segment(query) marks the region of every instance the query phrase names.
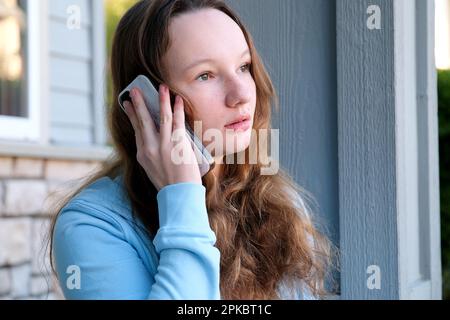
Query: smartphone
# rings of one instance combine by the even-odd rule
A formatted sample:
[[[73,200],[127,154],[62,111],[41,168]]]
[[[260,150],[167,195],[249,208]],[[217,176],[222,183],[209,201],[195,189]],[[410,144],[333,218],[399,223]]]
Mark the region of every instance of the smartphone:
[[[149,79],[145,75],[140,75],[135,79],[119,94],[118,101],[121,108],[125,111],[123,104],[126,101],[131,102],[130,92],[132,88],[139,88],[143,96],[144,101],[159,133],[160,121],[160,116],[159,93],[158,91]],[[198,137],[194,133],[192,129],[186,121],[185,124],[187,137],[190,142],[195,154],[200,171],[202,177],[212,169],[214,165],[214,159]],[[171,102],[172,106],[173,102]]]

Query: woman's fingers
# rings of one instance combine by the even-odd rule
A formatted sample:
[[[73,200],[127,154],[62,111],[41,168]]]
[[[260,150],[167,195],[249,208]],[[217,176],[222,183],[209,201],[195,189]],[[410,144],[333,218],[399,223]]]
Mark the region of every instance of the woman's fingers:
[[[159,143],[158,135],[155,124],[145,105],[145,103],[140,91],[136,88],[132,89],[130,95],[132,99],[132,104],[126,103],[125,108],[135,131],[136,139],[136,143],[139,149],[147,148],[155,150],[161,146],[172,146],[172,136],[175,131],[182,129],[184,132],[177,132],[177,135],[181,134],[185,135],[185,122],[184,103],[182,98],[177,95],[175,102],[173,114],[171,109],[169,91],[167,86],[161,84],[159,92],[160,102],[160,130],[159,135],[161,140]]]
[[[138,161],[144,169],[152,183],[159,190],[167,185],[183,182],[193,182],[198,184],[202,183],[199,167],[197,163],[187,162],[182,157],[180,162],[175,163],[172,155],[184,157],[188,156],[187,160],[190,161],[195,155],[189,140],[186,135],[185,124],[184,103],[179,96],[176,102],[173,115],[171,109],[169,92],[166,86],[160,86],[160,130],[159,135],[156,130],[157,124],[153,123],[153,120],[145,105],[144,101],[140,92],[134,88],[132,91],[132,104],[134,108],[130,108],[131,104],[127,103],[125,107],[126,111],[135,130],[138,148],[137,153],[137,157]],[[177,143],[181,142],[182,154],[172,152],[174,145],[172,142],[172,135],[174,130],[178,131],[177,135],[181,135],[181,140],[177,138]]]
[[[185,121],[184,104],[183,99],[179,96],[177,94],[175,101],[173,117],[173,129],[174,131],[178,129],[185,129]]]
[[[164,85],[160,85],[159,91],[160,113],[160,136],[162,145],[167,145],[170,143],[170,139],[172,134],[172,112],[170,104],[170,99],[168,87]]]
[[[139,128],[139,126],[136,113],[134,110],[132,103],[128,101],[124,101],[124,107],[127,115],[133,127],[135,134],[136,141],[136,145],[137,149],[140,149],[143,145],[143,143],[141,131]]]
[[[148,147],[153,148],[159,148],[159,142],[157,136],[157,132],[156,127],[150,114],[146,106],[142,96],[138,88],[133,88],[130,93],[133,103],[135,112],[137,116],[137,123],[140,131],[143,144]]]

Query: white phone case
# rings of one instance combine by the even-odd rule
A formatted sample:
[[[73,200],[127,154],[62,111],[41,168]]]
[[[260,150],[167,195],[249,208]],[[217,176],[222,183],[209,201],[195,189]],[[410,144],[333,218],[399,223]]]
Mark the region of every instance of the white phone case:
[[[145,75],[140,75],[135,79],[119,94],[118,100],[120,107],[125,111],[123,104],[126,100],[131,101],[129,93],[132,88],[139,88],[143,96],[145,104],[159,132],[160,118],[159,93],[149,79]],[[214,163],[214,160],[211,155],[194,133],[187,122],[185,122],[187,137],[190,142],[195,154],[199,166],[200,172],[202,177],[210,171]]]

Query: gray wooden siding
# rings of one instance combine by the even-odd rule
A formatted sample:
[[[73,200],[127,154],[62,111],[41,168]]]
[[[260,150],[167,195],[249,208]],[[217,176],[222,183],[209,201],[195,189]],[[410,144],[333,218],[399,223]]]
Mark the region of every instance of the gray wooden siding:
[[[337,131],[336,86],[336,59],[335,2],[327,0],[285,0],[281,1],[265,0],[226,0],[231,7],[235,8],[252,34],[257,48],[273,81],[280,99],[280,112],[274,115],[272,126],[280,130],[280,163],[294,178],[298,183],[312,193],[319,205],[316,209],[318,219],[328,231],[335,244],[339,244]]]
[[[92,14],[95,1],[81,0],[49,0],[49,53],[50,113],[50,143],[57,145],[70,145],[87,146],[95,144],[96,140],[95,135],[95,110],[94,95],[94,68],[93,63],[94,49]],[[71,5],[79,5],[81,16],[81,29],[70,29],[66,26],[69,15],[66,10]]]
[[[337,2],[337,33],[339,152],[340,221],[342,257],[341,271],[342,299],[442,299],[439,224],[439,210],[437,126],[436,71],[434,64],[434,2],[425,0],[391,0],[365,1],[342,0]],[[369,30],[363,18],[368,7],[373,4],[379,5],[381,14],[381,30]],[[369,275],[375,275],[379,280],[379,286],[370,285]],[[379,274],[371,272],[369,266],[377,266]]]

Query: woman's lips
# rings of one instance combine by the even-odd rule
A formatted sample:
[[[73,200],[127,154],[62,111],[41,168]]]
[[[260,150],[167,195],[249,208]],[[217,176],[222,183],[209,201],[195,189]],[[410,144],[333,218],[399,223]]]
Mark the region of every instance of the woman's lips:
[[[241,130],[244,131],[245,131],[249,129],[251,125],[251,123],[250,119],[246,119],[248,120],[241,121],[233,124],[227,125],[226,124],[225,128],[230,129],[237,131]]]

